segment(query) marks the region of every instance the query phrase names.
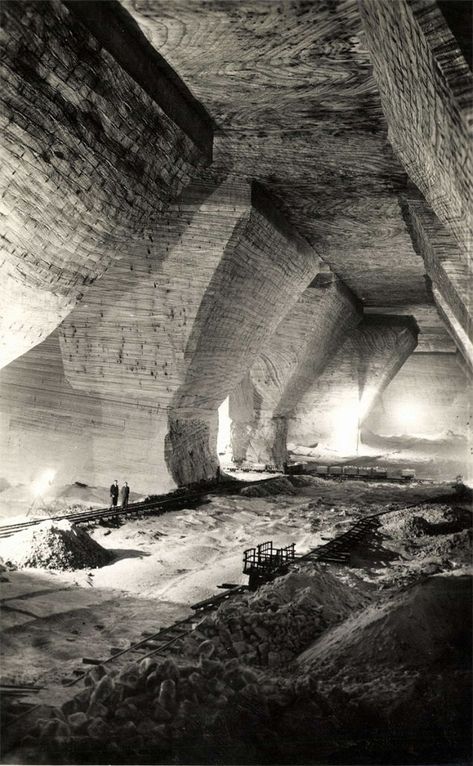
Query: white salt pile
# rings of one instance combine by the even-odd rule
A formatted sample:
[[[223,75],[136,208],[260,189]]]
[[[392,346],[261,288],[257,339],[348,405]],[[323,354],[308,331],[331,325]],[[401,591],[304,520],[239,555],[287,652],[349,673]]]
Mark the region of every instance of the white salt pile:
[[[471,595],[471,576],[459,574],[452,574],[433,577],[391,598],[385,603],[371,606],[328,631],[298,658],[298,663],[305,672],[312,672],[342,686],[360,681],[359,695],[363,696],[370,691],[369,677],[374,684],[378,698],[384,693],[389,694],[390,690],[386,681],[391,672],[397,674],[405,669],[430,665],[441,657],[448,647],[458,643],[460,637],[468,628],[468,606]]]
[[[48,521],[42,522],[10,537],[0,541],[0,555],[4,561],[8,561],[20,568],[40,568],[64,570],[69,570],[104,566],[112,560],[113,555],[94,540],[83,530],[65,520],[54,522]]]

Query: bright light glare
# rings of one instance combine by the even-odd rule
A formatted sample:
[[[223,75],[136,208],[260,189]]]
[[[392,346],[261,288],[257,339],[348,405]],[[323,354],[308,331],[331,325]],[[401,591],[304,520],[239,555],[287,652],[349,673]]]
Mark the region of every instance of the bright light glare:
[[[56,474],[56,470],[52,469],[47,469],[32,483],[31,490],[33,497],[39,497],[43,495],[52,482]]]
[[[347,405],[337,408],[336,415],[333,426],[331,444],[334,449],[343,454],[356,454],[358,438],[359,416],[359,408],[358,404]]]
[[[406,426],[410,426],[418,420],[419,416],[419,407],[413,403],[405,402],[398,405],[395,412],[396,417],[401,424]]]
[[[218,454],[225,453],[230,449],[231,437],[231,427],[232,421],[229,416],[229,398],[227,397],[218,409],[218,426],[217,449]]]

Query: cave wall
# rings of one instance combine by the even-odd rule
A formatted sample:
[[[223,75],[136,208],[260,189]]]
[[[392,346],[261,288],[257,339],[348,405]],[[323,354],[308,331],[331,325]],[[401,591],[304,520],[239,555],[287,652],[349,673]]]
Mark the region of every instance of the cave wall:
[[[470,484],[473,480],[473,377],[461,354],[439,353],[413,354],[382,394],[364,424],[361,439],[381,452],[390,452],[419,467],[424,476],[435,477],[450,481],[459,474]]]
[[[461,248],[467,253],[472,225],[472,201],[473,161],[471,149],[471,95],[473,76],[436,2],[431,0],[359,0],[366,41],[380,93],[384,112],[389,126],[389,139],[411,179],[421,191],[439,219],[456,239]]]
[[[229,413],[232,420],[232,452],[234,460],[282,467],[287,458],[286,443],[287,420],[300,399],[309,388],[347,333],[361,321],[362,315],[361,305],[343,285],[329,274],[320,274],[321,280],[317,279],[303,294],[284,318],[247,374],[230,396]]]
[[[413,435],[430,438],[446,435],[449,431],[458,436],[466,436],[471,429],[472,399],[472,383],[458,362],[458,354],[427,353],[411,355],[395,377],[381,394],[378,401],[365,422],[365,428],[382,435]],[[407,408],[408,418],[403,418],[403,411]]]
[[[318,444],[345,454],[353,454],[357,447],[359,427],[370,411],[379,395],[393,378],[416,347],[418,328],[412,317],[371,315],[365,317],[355,330],[351,331],[325,369],[301,399],[288,424],[288,444],[311,447]]]
[[[211,158],[212,130],[209,118],[204,116],[197,103],[169,73],[161,74],[161,83],[167,82],[167,89],[150,89],[137,70],[131,76],[102,43],[103,24],[92,35],[82,21],[63,4],[54,0],[50,2],[2,2],[3,46],[1,102],[1,194],[0,217],[4,235],[1,266],[0,299],[2,306],[0,330],[0,365],[4,365],[49,335],[111,263],[146,251],[147,233],[169,204]],[[113,52],[132,46],[135,59],[145,56],[149,77],[158,79],[159,67],[140,50],[146,38],[135,34],[132,42],[123,24],[115,33]]]
[[[457,347],[463,355],[468,365],[473,369],[473,327],[472,296],[473,272],[471,260],[460,249],[454,239],[422,201],[409,199],[404,205],[405,217],[415,249],[424,260],[426,273],[431,281],[433,297],[440,315],[455,341]]]
[[[123,397],[150,404],[170,420],[165,453],[169,471],[178,485],[212,477],[217,470],[216,439],[217,408],[252,364],[277,325],[320,269],[320,260],[311,247],[291,229],[260,187],[230,177],[222,180],[210,172],[188,188],[177,202],[172,204],[142,256],[125,257],[89,290],[85,303],[74,310],[59,329],[66,378],[74,389],[102,397]]]
[[[166,472],[163,446],[168,423],[157,407],[122,398],[93,396],[73,389],[65,378],[57,330],[48,338],[0,371],[0,416],[2,437],[0,441],[0,476],[12,483],[29,483],[48,467],[57,471],[56,482],[66,484],[79,481],[98,486],[108,486],[114,478],[128,481],[133,490],[144,492],[166,491],[175,485]]]

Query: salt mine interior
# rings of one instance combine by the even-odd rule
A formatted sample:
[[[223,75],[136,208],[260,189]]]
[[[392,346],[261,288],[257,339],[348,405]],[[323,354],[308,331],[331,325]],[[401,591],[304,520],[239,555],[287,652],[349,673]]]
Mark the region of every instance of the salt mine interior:
[[[0,694],[1,762],[21,764],[399,764],[467,764],[471,762],[471,609],[473,477],[472,55],[472,6],[469,0],[3,0],[1,90],[0,427]]]

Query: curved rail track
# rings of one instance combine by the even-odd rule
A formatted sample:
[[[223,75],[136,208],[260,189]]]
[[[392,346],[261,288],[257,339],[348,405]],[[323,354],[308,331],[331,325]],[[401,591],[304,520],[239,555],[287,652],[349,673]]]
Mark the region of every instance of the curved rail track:
[[[143,638],[124,649],[111,649],[111,656],[103,660],[83,658],[83,664],[98,665],[110,664],[125,655],[129,655],[135,660],[157,655],[165,656],[172,652],[178,652],[180,643],[194,628],[203,614],[216,609],[224,602],[234,598],[249,590],[248,585],[231,585],[226,587],[219,593],[192,605],[193,614],[152,634],[142,633]],[[327,542],[314,548],[304,554],[296,555],[293,561],[285,563],[271,572],[271,580],[286,572],[293,566],[305,561],[316,561],[341,565],[349,563],[351,553],[358,544],[380,526],[380,517],[393,513],[411,509],[429,503],[448,502],[449,496],[442,495],[395,508],[391,508],[367,515],[357,521],[347,531]],[[64,679],[63,685],[72,686],[84,679],[91,669],[74,671],[74,678]]]
[[[169,626],[161,628],[154,633],[143,632],[141,639],[123,649],[111,648],[109,657],[104,659],[82,658],[82,665],[90,665],[85,671],[83,667],[72,672],[72,677],[64,678],[62,682],[63,687],[72,687],[85,679],[95,666],[107,665],[124,657],[133,661],[140,660],[153,656],[167,656],[171,653],[178,652],[182,641],[195,628],[203,614],[216,609],[224,602],[234,598],[249,590],[247,585],[223,585],[223,591],[191,606],[193,613]],[[348,563],[353,549],[366,537],[374,532],[380,525],[380,517],[417,507],[428,503],[451,502],[454,496],[458,501],[458,495],[444,495],[428,498],[406,505],[369,514],[358,520],[345,532],[303,554],[295,556],[294,560],[272,571],[271,579],[285,573],[293,566],[305,561],[317,561],[342,565]],[[103,518],[143,511],[157,512],[169,510],[167,501],[159,500],[152,503],[135,504],[120,512],[112,512],[108,509],[77,515],[79,519],[75,523],[86,522]],[[168,502],[173,504],[177,501],[185,505],[192,499],[200,498],[213,490],[201,491],[171,498]],[[230,482],[218,486],[219,490],[224,489],[233,490],[235,485],[241,486],[246,484],[261,483],[272,479],[266,479],[259,482]],[[34,705],[14,719],[18,720],[38,707]],[[71,520],[72,516],[61,516],[65,518]],[[34,691],[31,687],[26,691]]]

